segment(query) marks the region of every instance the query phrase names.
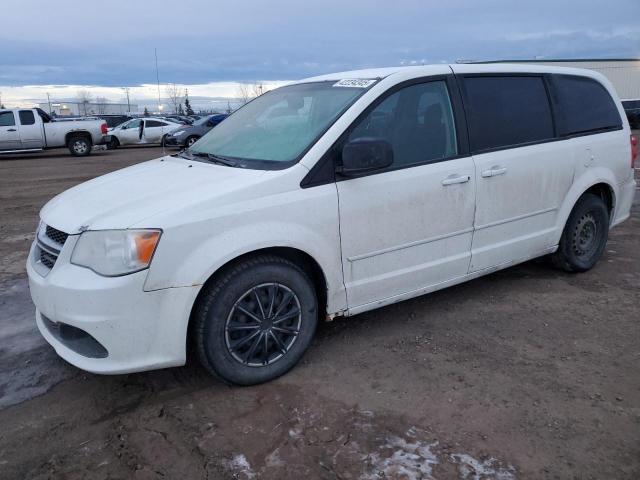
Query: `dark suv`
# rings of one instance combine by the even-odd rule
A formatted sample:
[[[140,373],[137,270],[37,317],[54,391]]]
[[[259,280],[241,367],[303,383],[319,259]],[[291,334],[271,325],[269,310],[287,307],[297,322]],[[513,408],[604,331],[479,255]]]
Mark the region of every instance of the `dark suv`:
[[[204,117],[196,121],[191,125],[186,125],[166,136],[165,145],[170,146],[175,146],[187,148],[189,147],[210,130],[222,121],[229,115],[226,114],[218,114]]]

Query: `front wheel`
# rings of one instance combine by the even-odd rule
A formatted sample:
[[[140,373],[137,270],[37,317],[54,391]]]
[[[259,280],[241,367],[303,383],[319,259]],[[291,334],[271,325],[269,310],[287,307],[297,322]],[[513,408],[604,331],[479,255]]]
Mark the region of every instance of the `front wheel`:
[[[118,147],[120,144],[118,139],[114,136],[113,135],[107,145],[107,149],[111,150],[114,149],[118,148]]]
[[[216,283],[206,287],[195,310],[193,333],[199,359],[205,368],[227,382],[242,385],[252,385],[272,380],[287,372],[298,362],[311,343],[317,324],[317,301],[312,282],[302,269],[285,259],[273,256],[259,256],[237,265],[221,276]]]
[[[595,265],[602,255],[608,238],[609,224],[609,212],[604,202],[599,196],[587,193],[579,199],[571,213],[563,231],[558,250],[551,256],[552,262],[558,267],[570,272],[584,272],[589,270]]]
[[[75,156],[86,156],[91,153],[92,145],[91,141],[87,137],[83,135],[71,136],[67,144],[67,146],[71,154]]]
[[[200,138],[196,136],[191,136],[187,138],[185,142],[185,147],[188,148],[189,148]]]

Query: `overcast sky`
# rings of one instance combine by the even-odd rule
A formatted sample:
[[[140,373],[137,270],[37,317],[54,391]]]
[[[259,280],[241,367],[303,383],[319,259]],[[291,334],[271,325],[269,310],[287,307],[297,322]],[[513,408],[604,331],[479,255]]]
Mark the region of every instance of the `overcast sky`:
[[[160,82],[190,85],[241,81],[288,80],[334,71],[366,67],[421,63],[453,62],[458,59],[582,58],[587,57],[640,57],[640,0],[528,0],[443,1],[309,0],[234,1],[166,0],[138,1],[2,0],[0,21],[0,90],[23,85],[92,85],[108,87],[132,86],[156,83],[154,48],[158,49]]]

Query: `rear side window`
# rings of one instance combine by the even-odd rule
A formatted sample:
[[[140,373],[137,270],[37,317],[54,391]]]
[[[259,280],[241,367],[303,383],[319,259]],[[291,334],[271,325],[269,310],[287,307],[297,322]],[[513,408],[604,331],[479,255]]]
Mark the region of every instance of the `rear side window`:
[[[553,81],[557,105],[558,129],[560,135],[568,135],[620,128],[621,120],[616,105],[607,90],[598,82],[590,78],[573,76],[553,75]]]
[[[0,112],[0,126],[14,126],[15,124],[15,120],[13,112],[9,111],[4,111],[6,112]]]
[[[19,113],[20,124],[23,125],[31,125],[35,124],[35,117],[33,111],[29,110],[20,110]]]
[[[167,124],[157,121],[151,120],[147,120],[146,123],[146,127],[162,127],[167,125]]]
[[[530,76],[483,76],[464,78],[465,96],[465,106],[469,123],[470,146],[474,152],[519,145],[546,140],[554,137],[553,120],[544,82],[542,77]]]

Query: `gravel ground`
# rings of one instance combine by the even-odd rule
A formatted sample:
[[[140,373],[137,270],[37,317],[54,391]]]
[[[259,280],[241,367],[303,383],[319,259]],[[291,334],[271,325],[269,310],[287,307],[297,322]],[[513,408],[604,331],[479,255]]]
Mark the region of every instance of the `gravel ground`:
[[[640,479],[640,248],[640,216],[637,202],[631,219],[612,231],[603,260],[588,274],[569,275],[534,261],[449,289],[347,319],[321,324],[315,342],[301,364],[286,376],[262,386],[239,388],[225,386],[208,377],[197,364],[162,371],[116,376],[98,376],[79,371],[58,358],[36,331],[23,266],[37,221],[37,211],[53,195],[86,179],[162,154],[161,149],[139,147],[99,153],[83,159],[71,158],[64,152],[0,158],[0,470],[0,478],[128,479],[193,478],[227,479],[358,479],[518,479]]]

